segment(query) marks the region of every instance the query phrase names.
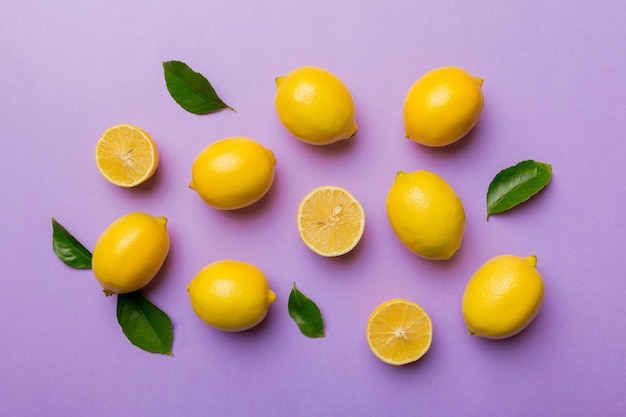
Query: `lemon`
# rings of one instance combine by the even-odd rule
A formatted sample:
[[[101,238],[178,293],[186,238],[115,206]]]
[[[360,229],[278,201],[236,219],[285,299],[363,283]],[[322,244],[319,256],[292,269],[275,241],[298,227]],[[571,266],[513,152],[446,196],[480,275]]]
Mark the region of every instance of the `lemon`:
[[[222,260],[207,265],[195,276],[187,288],[193,310],[206,323],[218,329],[225,331],[242,331],[254,327],[264,319],[270,306],[276,300],[276,294],[270,289],[265,275],[260,269],[253,265],[244,262],[232,260]]]
[[[230,137],[216,141],[205,148],[198,154],[193,163],[192,170],[192,179],[189,186],[209,205],[215,208],[223,210],[231,210],[246,207],[260,200],[269,190],[274,181],[276,160],[273,152],[253,139],[245,137]]]
[[[368,320],[366,330],[366,336],[368,344],[373,353],[383,362],[394,365],[404,365],[418,360],[429,350],[432,340],[432,322],[424,309],[414,302],[402,299],[392,299],[381,304],[373,311]]]
[[[459,249],[465,229],[465,212],[461,201],[452,187],[442,178],[431,172],[423,170],[412,172],[398,172],[387,196],[386,208],[390,224],[401,242],[417,255],[430,259],[449,259]]]
[[[116,185],[123,187],[132,187],[140,184],[151,178],[159,165],[159,154],[155,143],[148,133],[136,126],[125,124],[109,127],[102,135],[96,144],[95,153],[97,168],[104,178]]]
[[[276,78],[276,85],[275,106],[278,117],[286,129],[297,138],[304,142],[315,145],[326,145],[352,137],[357,132],[357,125],[355,119],[355,105],[348,89],[344,83],[332,73],[322,68],[311,66],[303,66],[293,70],[286,75]]]
[[[363,208],[359,201],[349,192],[344,188],[336,186],[321,186],[310,191],[300,202],[297,212],[297,224],[300,237],[307,247],[319,255],[326,257],[334,257],[348,253],[357,245],[363,235],[365,224],[365,216]]]
[[[456,67],[441,67],[426,73],[411,86],[406,96],[404,104],[404,123],[407,137],[418,143],[433,147],[438,147],[447,145],[457,141],[467,134],[476,123],[480,117],[484,107],[484,98],[482,90],[483,80],[473,76],[463,69]]]
[[[535,255],[524,258],[508,254],[495,257],[488,261],[477,270],[468,283],[463,294],[462,305],[462,313],[469,332],[474,335],[494,339],[500,339],[512,336],[520,332],[529,325],[539,312],[544,298],[544,285],[542,277],[536,268],[537,259]]]
[[[106,295],[126,293],[141,289],[151,281],[160,269],[169,251],[170,239],[166,227],[167,219],[163,217],[155,217],[145,213],[133,212],[120,217],[108,226],[98,239],[95,245],[92,256],[92,267],[94,275],[103,287]]]

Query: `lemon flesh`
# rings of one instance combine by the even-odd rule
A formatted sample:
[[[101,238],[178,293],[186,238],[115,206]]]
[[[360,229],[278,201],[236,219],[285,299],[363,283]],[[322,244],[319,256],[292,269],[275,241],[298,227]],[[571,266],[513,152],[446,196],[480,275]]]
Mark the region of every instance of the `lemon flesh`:
[[[335,186],[320,186],[309,192],[300,202],[297,213],[297,224],[300,237],[307,247],[319,255],[326,257],[332,257],[344,255],[354,249],[362,237],[365,225],[365,216],[363,207],[357,199],[344,188]]]
[[[270,288],[266,277],[262,271],[253,265],[244,262],[232,260],[222,260],[210,264],[203,268],[193,279],[187,288],[193,310],[205,322],[211,326],[220,330],[232,332],[247,330],[257,325],[266,317],[269,307],[276,300],[276,295]]]
[[[387,195],[387,212],[390,224],[400,241],[415,254],[428,259],[445,260],[450,259],[460,247],[464,233],[466,222],[464,208],[460,199],[452,187],[442,178],[431,172],[423,170],[412,172],[398,172],[394,182]]]
[[[411,86],[405,98],[403,114],[406,136],[414,141],[423,145],[434,147],[446,146],[457,141],[466,135],[474,126],[481,116],[484,106],[484,96],[482,90],[483,80],[473,76],[463,69],[456,67],[441,67],[433,70],[425,74]]]
[[[326,145],[350,138],[356,133],[355,106],[351,94],[346,86],[340,79],[330,72],[322,68],[310,66],[305,66],[294,69],[286,75],[276,78],[275,108],[280,121],[289,132],[301,141],[314,145]]]
[[[170,239],[166,227],[167,219],[163,217],[155,217],[145,213],[135,212],[120,217],[108,226],[98,239],[95,245],[92,256],[92,269],[95,276],[104,289],[106,295],[132,292],[141,289],[153,279],[163,264],[169,251]]]
[[[392,299],[381,304],[373,311],[368,320],[366,330],[366,335],[368,344],[373,353],[383,362],[393,365],[404,365],[418,360],[429,350],[432,340],[432,323],[426,311],[416,303],[402,299]]]
[[[261,199],[270,189],[274,181],[276,160],[273,152],[253,139],[245,137],[230,137],[216,141],[205,148],[198,154],[193,163],[192,170],[192,178],[189,185],[208,205],[221,210],[233,210],[249,206]]]
[[[462,314],[470,334],[491,339],[503,339],[514,335],[520,332],[530,324],[539,312],[543,302],[545,289],[542,277],[536,268],[537,257],[533,256],[523,258],[508,254],[495,257],[488,261],[477,270],[468,283],[463,294],[462,305]]]
[[[159,154],[155,143],[148,133],[138,127],[126,124],[122,124],[111,127],[104,132],[98,141],[95,150],[95,158],[98,170],[104,178],[116,185],[123,187],[134,187],[148,180],[155,172],[159,163]]]

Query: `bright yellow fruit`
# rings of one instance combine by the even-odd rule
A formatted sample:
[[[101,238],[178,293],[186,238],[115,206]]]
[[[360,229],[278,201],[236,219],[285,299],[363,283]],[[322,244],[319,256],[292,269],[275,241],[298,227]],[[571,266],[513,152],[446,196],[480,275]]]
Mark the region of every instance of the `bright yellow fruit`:
[[[422,357],[430,348],[432,340],[432,322],[423,308],[414,302],[401,299],[391,299],[378,306],[369,317],[366,329],[366,336],[368,344],[373,353],[383,362],[393,365],[402,365],[416,361]]]
[[[345,254],[352,250],[358,243],[363,235],[365,223],[365,216],[363,208],[358,200],[344,188],[333,186],[321,186],[309,192],[300,202],[297,213],[297,225],[300,236],[306,246],[319,255],[326,257],[333,257]]]
[[[294,136],[304,142],[315,145],[324,145],[329,144],[352,137],[357,132],[357,125],[355,119],[355,107],[351,94],[343,82],[332,73],[324,69],[311,66],[303,66],[295,69],[286,75],[275,79],[277,87],[275,98],[275,107],[280,120],[287,130],[291,132]]]
[[[109,182],[122,187],[131,187],[141,184],[150,178],[156,170],[159,162],[159,155],[155,142],[143,129],[127,124],[122,124],[111,127],[104,132],[97,143],[95,150],[95,157],[98,170]]]
[[[404,104],[404,122],[407,137],[418,143],[433,147],[438,147],[450,144],[460,139],[467,134],[480,118],[484,105],[484,98],[482,90],[483,80],[473,76],[463,69],[456,67],[442,67],[430,71],[417,80],[408,91]]]
[[[267,193],[274,181],[276,160],[272,151],[251,138],[243,137],[230,137],[215,142],[203,149],[197,156],[192,167],[192,179],[189,186],[198,193],[201,198],[212,207],[223,210],[231,210],[246,207],[258,201]]]
[[[276,295],[269,287],[266,277],[262,271],[253,265],[244,262],[232,260],[223,260],[209,264],[200,271],[191,282],[187,288],[193,310],[206,323],[218,329],[225,331],[242,331],[254,327],[264,319],[270,306],[276,300]]]
[[[512,336],[520,332],[530,324],[540,310],[544,297],[544,285],[543,280],[536,268],[537,259],[535,255],[524,258],[512,255],[501,255],[490,260],[480,267],[467,284],[462,301],[462,313],[469,332],[474,335],[494,339],[500,339]]]
[[[452,187],[442,178],[431,172],[423,170],[412,172],[398,172],[394,182],[387,195],[387,213],[391,226],[402,243],[419,256],[430,259],[449,259],[459,249],[465,229],[465,212],[461,201]]]
[[[148,214],[139,212],[134,212],[123,216],[114,221],[100,236],[95,245],[92,256],[92,267],[94,275],[103,287],[106,295],[132,292],[141,289],[151,281],[160,269],[169,251],[170,241],[166,227],[167,219],[163,217],[154,217]]]

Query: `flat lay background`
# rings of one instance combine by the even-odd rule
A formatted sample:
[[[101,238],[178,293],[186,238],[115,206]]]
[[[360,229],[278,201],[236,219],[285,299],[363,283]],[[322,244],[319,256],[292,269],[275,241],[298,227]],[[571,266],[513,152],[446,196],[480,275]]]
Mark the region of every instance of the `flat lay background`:
[[[404,416],[619,416],[626,406],[626,280],[624,199],[626,107],[624,3],[620,1],[336,1],[121,1],[56,2],[5,0],[0,18],[0,194],[2,198],[0,222],[0,414],[8,416]],[[52,216],[89,249],[110,222],[131,210],[166,216],[173,245],[164,268],[143,293],[171,317],[174,327],[173,357],[149,354],[129,344],[116,320],[115,297],[105,298],[90,271],[69,269],[51,250]],[[473,272],[489,258],[506,253],[536,256],[546,285],[545,303],[537,319],[521,334],[501,342],[468,336],[460,312],[462,292]],[[411,254],[396,238],[386,218],[385,197],[397,171],[430,170],[445,178],[462,198],[468,220],[462,247],[449,262],[428,261]],[[347,142],[323,148],[308,146],[291,137],[278,121],[273,106],[274,78],[302,65],[322,66],[339,76],[351,90],[357,107],[358,134]],[[402,105],[407,89],[425,72],[444,65],[457,65],[484,79],[485,110],[478,124],[462,142],[442,149],[425,148],[403,138]],[[211,209],[188,187],[194,155],[213,141],[235,135],[251,136],[274,151],[278,162],[275,184],[263,201],[234,213]],[[210,328],[194,315],[184,288],[204,265],[220,259],[239,259],[261,267],[278,297],[264,322],[252,331],[230,335]],[[360,200],[366,211],[366,231],[358,247],[347,256],[330,260],[315,255],[300,241],[294,221],[298,202],[311,188],[326,184],[345,186]],[[365,342],[365,322],[376,305],[396,296],[420,303],[432,317],[435,332],[431,350],[416,364],[392,368],[375,358]],[[100,177],[93,159],[94,144],[105,129],[118,123],[132,123],[148,131],[158,144],[162,161],[153,179],[134,189],[117,188]],[[507,213],[486,219],[485,193],[496,172],[527,158],[553,164],[553,180],[538,196]],[[210,80],[223,100],[236,109],[203,116],[188,114],[171,99],[164,84],[162,61],[181,59]],[[319,305],[326,323],[325,339],[304,338],[286,311],[292,283]]]

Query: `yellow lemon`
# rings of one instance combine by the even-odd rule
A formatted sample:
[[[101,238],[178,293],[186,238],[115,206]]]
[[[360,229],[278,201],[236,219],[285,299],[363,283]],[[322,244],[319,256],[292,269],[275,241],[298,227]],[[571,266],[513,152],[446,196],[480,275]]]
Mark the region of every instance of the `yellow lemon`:
[[[402,243],[419,256],[430,259],[449,259],[459,249],[465,229],[465,212],[461,201],[452,187],[442,178],[431,172],[423,170],[412,172],[398,172],[394,182],[388,193],[386,206],[388,216],[391,226]]]
[[[368,344],[373,353],[383,362],[394,365],[402,365],[416,361],[422,357],[430,348],[432,340],[432,323],[426,311],[416,303],[402,299],[392,299],[381,304],[373,311],[368,320],[366,330],[366,336]]]
[[[462,312],[465,322],[470,334],[493,339],[500,339],[512,336],[520,332],[529,325],[538,313],[542,305],[545,291],[542,277],[536,268],[537,259],[535,255],[524,258],[508,254],[495,257],[488,261],[477,270],[468,283],[465,289],[462,301]]]
[[[425,74],[412,85],[406,96],[404,104],[404,122],[407,137],[418,143],[433,147],[438,147],[450,144],[460,139],[468,133],[481,116],[484,105],[484,98],[482,90],[483,80],[473,76],[463,69],[456,67],[441,67],[433,70]]]
[[[246,207],[258,201],[269,191],[274,180],[276,160],[272,151],[251,138],[243,137],[230,137],[215,142],[203,149],[197,156],[193,163],[192,170],[192,179],[189,186],[209,205],[217,209],[230,210]]]
[[[244,262],[232,260],[222,260],[210,264],[203,268],[193,279],[187,288],[193,310],[206,323],[218,329],[226,331],[242,331],[254,327],[264,319],[270,306],[276,300],[276,295],[270,288],[265,275],[259,268]]]
[[[159,162],[159,154],[155,143],[148,133],[138,127],[126,124],[112,126],[106,130],[98,140],[95,151],[95,157],[98,170],[109,182],[122,187],[131,187],[141,184],[150,178],[156,170]]]
[[[170,245],[170,239],[166,227],[167,219],[163,217],[155,217],[145,213],[133,212],[119,218],[109,225],[96,241],[92,256],[92,267],[94,275],[103,287],[106,295],[126,293],[141,289],[151,281],[160,269],[168,253]]]
[[[278,117],[287,130],[297,138],[304,142],[315,145],[324,145],[329,144],[352,137],[357,132],[357,125],[355,119],[355,105],[347,87],[340,79],[330,72],[322,68],[311,66],[305,66],[294,69],[287,75],[275,78],[277,87],[275,98],[275,106]]]
[[[365,216],[363,208],[359,201],[350,193],[342,187],[332,186],[320,186],[309,192],[300,202],[297,213],[297,224],[300,237],[307,247],[319,255],[327,257],[339,256],[350,252],[358,243],[363,235],[365,224]]]

